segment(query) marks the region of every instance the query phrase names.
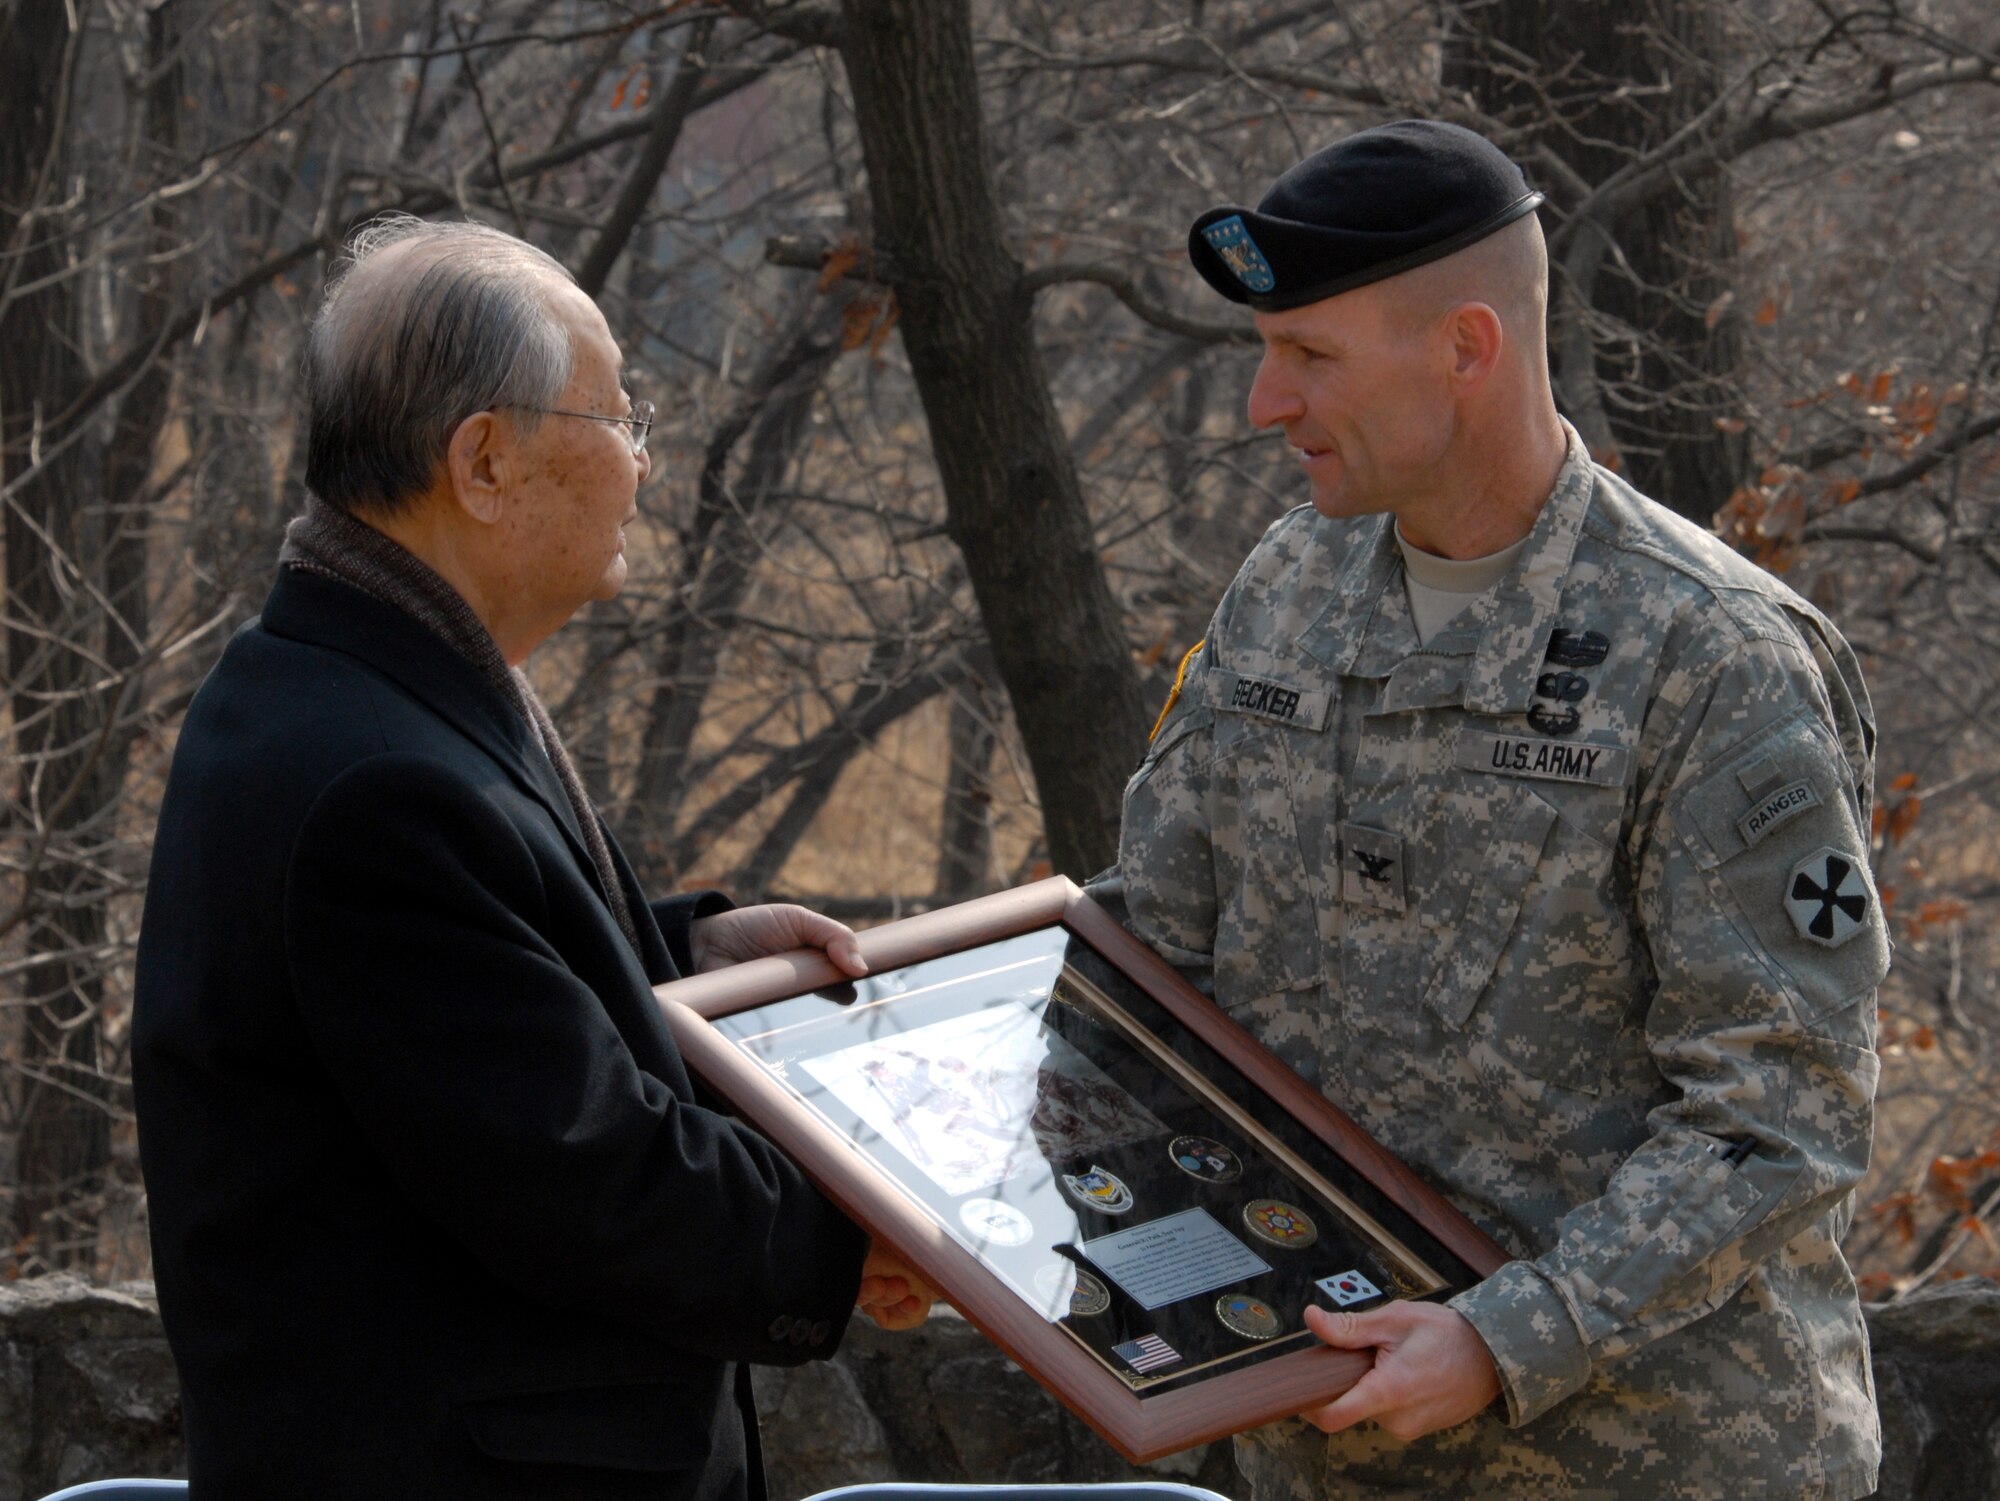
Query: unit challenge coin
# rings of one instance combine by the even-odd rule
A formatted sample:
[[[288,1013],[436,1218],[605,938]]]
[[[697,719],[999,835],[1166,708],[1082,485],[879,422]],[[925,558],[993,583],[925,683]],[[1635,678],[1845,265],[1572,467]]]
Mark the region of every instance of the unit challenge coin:
[[[1242,1163],[1229,1148],[1212,1139],[1196,1135],[1182,1135],[1173,1139],[1169,1146],[1169,1155],[1177,1167],[1192,1176],[1210,1183],[1227,1183],[1241,1177]]]
[[[1249,1339],[1263,1341],[1274,1337],[1283,1330],[1283,1319],[1269,1304],[1243,1293],[1224,1293],[1215,1303],[1217,1318],[1232,1332]]]
[[[1243,1221],[1251,1233],[1266,1243],[1286,1249],[1303,1249],[1314,1244],[1318,1238],[1316,1225],[1303,1210],[1287,1202],[1271,1199],[1257,1199],[1246,1205],[1242,1213]]]

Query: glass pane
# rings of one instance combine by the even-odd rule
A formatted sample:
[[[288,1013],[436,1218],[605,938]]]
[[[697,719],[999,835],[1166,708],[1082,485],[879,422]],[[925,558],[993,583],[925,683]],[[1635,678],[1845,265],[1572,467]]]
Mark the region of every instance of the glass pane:
[[[953,1239],[1142,1396],[1192,1374],[1251,1364],[1311,1340],[1301,1321],[1306,1303],[1357,1308],[1448,1291],[1471,1280],[1448,1254],[1123,975],[1065,929],[1053,927],[724,1018],[714,1025],[838,1134],[852,1141]]]

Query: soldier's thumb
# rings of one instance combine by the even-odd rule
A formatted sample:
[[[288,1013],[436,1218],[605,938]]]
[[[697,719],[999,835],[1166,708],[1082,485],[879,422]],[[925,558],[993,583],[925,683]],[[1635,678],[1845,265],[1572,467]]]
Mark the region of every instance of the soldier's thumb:
[[[1388,1331],[1376,1327],[1380,1321],[1376,1313],[1357,1314],[1341,1311],[1331,1311],[1310,1304],[1305,1313],[1305,1320],[1310,1330],[1323,1342],[1335,1348],[1346,1349],[1360,1349],[1373,1348],[1387,1342]]]

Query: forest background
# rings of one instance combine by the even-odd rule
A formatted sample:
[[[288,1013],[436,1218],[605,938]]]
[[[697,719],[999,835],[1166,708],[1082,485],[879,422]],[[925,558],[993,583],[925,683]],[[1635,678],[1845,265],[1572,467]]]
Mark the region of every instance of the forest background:
[[[1182,655],[1260,530],[1305,495],[1282,438],[1251,432],[1242,414],[1255,359],[1248,319],[1204,290],[1185,261],[1186,225],[1212,203],[1255,200],[1284,166],[1353,128],[1418,114],[1485,131],[1546,191],[1558,399],[1601,461],[1777,572],[1832,614],[1864,657],[1881,725],[1873,863],[1899,947],[1882,1005],[1882,1134],[1848,1249],[1874,1298],[2000,1268],[2000,1019],[1994,923],[2000,855],[2000,15],[1984,0],[827,0],[641,4],[557,0],[0,0],[0,743],[0,1275],[69,1268],[114,1281],[149,1271],[124,1048],[134,946],[159,795],[183,710],[231,631],[258,610],[285,522],[301,508],[297,373],[303,332],[343,237],[380,212],[483,219],[547,248],[599,299],[660,419],[625,593],[580,618],[530,664],[597,799],[654,889],[714,884],[871,923],[1051,872],[1086,877],[1114,856],[1119,796]]]

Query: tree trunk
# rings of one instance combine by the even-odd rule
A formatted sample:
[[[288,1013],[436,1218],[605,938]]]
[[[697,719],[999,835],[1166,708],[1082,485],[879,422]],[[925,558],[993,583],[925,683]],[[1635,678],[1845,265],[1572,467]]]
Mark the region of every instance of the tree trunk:
[[[61,0],[22,0],[0,38],[0,246],[18,254],[0,302],[0,484],[20,484],[4,510],[7,595],[7,673],[12,692],[14,786],[11,811],[29,837],[21,887],[24,942],[18,1067],[15,1230],[31,1256],[50,1266],[88,1261],[59,1212],[71,1195],[90,1192],[109,1157],[109,1121],[102,1103],[100,952],[105,935],[101,879],[78,849],[78,835],[99,811],[98,764],[103,750],[89,605],[77,582],[95,580],[103,558],[97,516],[83,503],[86,447],[46,423],[82,385],[77,281],[63,275],[62,224],[53,217],[28,217],[61,194],[61,125],[76,43]]]
[[[997,742],[990,711],[975,679],[967,684],[950,703],[948,730],[948,766],[941,811],[938,858],[932,904],[942,907],[984,894],[992,887],[993,850],[990,769]]]
[[[680,874],[669,854],[682,801],[688,789],[688,764],[707,694],[731,637],[729,625],[750,587],[762,553],[765,510],[778,494],[807,435],[812,406],[841,352],[838,332],[847,294],[803,302],[790,335],[762,364],[741,401],[714,434],[705,453],[696,512],[682,543],[683,567],[668,621],[658,633],[652,665],[658,683],[647,709],[633,794],[618,821],[618,836],[648,881],[669,882]],[[739,442],[747,457],[732,484],[728,469]]]
[[[845,60],[868,176],[875,246],[894,270],[900,329],[925,412],[947,503],[948,530],[961,551],[1036,779],[1052,862],[1077,878],[1097,871],[1115,858],[1122,786],[1143,749],[1147,724],[1138,676],[1102,566],[1070,452],[1053,405],[1031,324],[1031,297],[1007,242],[990,180],[966,0],[842,0]]]
[[[1745,439],[1720,431],[1716,420],[1739,415],[1740,325],[1734,317],[1710,315],[1731,284],[1735,247],[1732,201],[1726,174],[1709,173],[1649,199],[1608,229],[1617,251],[1596,259],[1586,282],[1566,287],[1558,268],[1555,298],[1573,294],[1590,313],[1590,338],[1552,340],[1559,393],[1593,447],[1612,449],[1615,466],[1642,491],[1705,525],[1738,484],[1746,461]],[[1527,162],[1536,146],[1553,153],[1593,188],[1685,126],[1717,98],[1720,37],[1716,10],[1704,0],[1465,0],[1456,11],[1446,51],[1446,85],[1470,91],[1484,110],[1524,132],[1509,144]],[[1541,173],[1536,179],[1563,208],[1564,185]]]

